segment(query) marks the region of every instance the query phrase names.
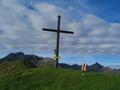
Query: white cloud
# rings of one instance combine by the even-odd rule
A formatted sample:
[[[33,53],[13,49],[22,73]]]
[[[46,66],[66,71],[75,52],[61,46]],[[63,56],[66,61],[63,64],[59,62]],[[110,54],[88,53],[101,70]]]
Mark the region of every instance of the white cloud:
[[[55,48],[56,37],[56,33],[47,32],[43,32],[42,29],[44,27],[52,28],[56,28],[57,22],[57,17],[55,17],[59,14],[62,14],[62,29],[74,31],[75,33],[74,35],[70,35],[62,34],[61,39],[61,48],[63,52],[75,53],[84,54],[119,54],[120,52],[120,46],[119,48],[120,42],[119,38],[120,30],[120,24],[118,23],[110,23],[101,18],[96,16],[92,14],[84,14],[80,15],[81,19],[77,20],[73,19],[76,18],[70,15],[74,15],[69,12],[69,10],[66,10],[61,7],[48,3],[33,3],[32,8],[33,6],[33,9],[29,9],[29,8],[19,3],[15,0],[1,0],[0,5],[0,41],[1,43],[0,48],[2,52],[13,51],[18,51],[20,50],[26,52],[28,49],[28,52],[51,51]],[[70,9],[74,10],[73,8]]]

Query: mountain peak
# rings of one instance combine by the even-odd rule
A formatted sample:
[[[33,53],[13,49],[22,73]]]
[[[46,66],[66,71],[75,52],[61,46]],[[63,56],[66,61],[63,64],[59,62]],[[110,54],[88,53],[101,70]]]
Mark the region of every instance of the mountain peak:
[[[24,55],[24,53],[22,52],[19,52],[15,54],[19,55]]]
[[[100,71],[105,67],[103,66],[97,62],[93,64],[94,65],[89,66],[89,69],[93,71]]]
[[[101,65],[101,64],[97,62],[92,65]]]
[[[24,53],[20,52],[17,53],[11,53],[9,54],[5,57],[0,60],[2,61],[15,60],[21,59],[20,60],[24,57]]]

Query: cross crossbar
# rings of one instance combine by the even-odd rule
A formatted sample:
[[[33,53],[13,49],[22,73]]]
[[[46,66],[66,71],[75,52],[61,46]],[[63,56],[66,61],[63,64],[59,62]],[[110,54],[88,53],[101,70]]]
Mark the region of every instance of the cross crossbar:
[[[50,29],[44,28],[41,30],[45,31],[58,32],[56,29]],[[71,31],[67,31],[62,30],[58,31],[62,33],[74,34],[75,33]]]

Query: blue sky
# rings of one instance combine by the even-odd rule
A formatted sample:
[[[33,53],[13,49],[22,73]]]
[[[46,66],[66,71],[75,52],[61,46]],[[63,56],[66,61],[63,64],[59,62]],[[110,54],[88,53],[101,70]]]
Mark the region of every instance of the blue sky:
[[[118,0],[68,0],[33,0],[1,0],[0,3],[0,43],[1,41],[0,48],[0,56],[2,57],[6,55],[11,52],[23,52],[27,54],[36,54],[41,56],[54,57],[54,55],[53,51],[55,48],[56,39],[56,35],[55,33],[43,32],[42,29],[43,27],[56,28],[57,16],[60,13],[62,17],[61,28],[65,30],[70,30],[75,32],[75,34],[73,35],[69,35],[61,34],[61,42],[60,46],[61,58],[61,62],[72,64],[76,63],[79,64],[85,63],[92,64],[96,62],[99,62],[104,65],[109,65],[120,64],[120,39],[119,41],[120,35],[120,7],[119,5],[120,1]]]

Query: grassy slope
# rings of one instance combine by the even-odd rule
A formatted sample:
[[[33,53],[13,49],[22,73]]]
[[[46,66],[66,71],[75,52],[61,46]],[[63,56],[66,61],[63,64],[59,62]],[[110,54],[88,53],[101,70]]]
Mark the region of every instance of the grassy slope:
[[[3,75],[8,75],[6,74],[10,75],[11,74],[20,72],[24,70],[25,69],[26,69],[28,68],[24,65],[22,60],[17,60],[15,61],[7,61],[1,64],[0,65],[0,76]]]
[[[21,64],[18,60],[17,63],[13,62],[4,64],[5,65],[0,66],[0,70],[3,72],[0,75],[0,90],[120,90],[120,75],[105,74],[95,73],[83,73],[85,74],[78,72],[80,71],[72,70],[59,69],[51,68],[42,68],[30,69],[26,69],[26,67]],[[6,70],[7,71],[3,73],[4,70]],[[12,64],[13,66],[10,65]],[[5,69],[6,68],[8,69]]]

